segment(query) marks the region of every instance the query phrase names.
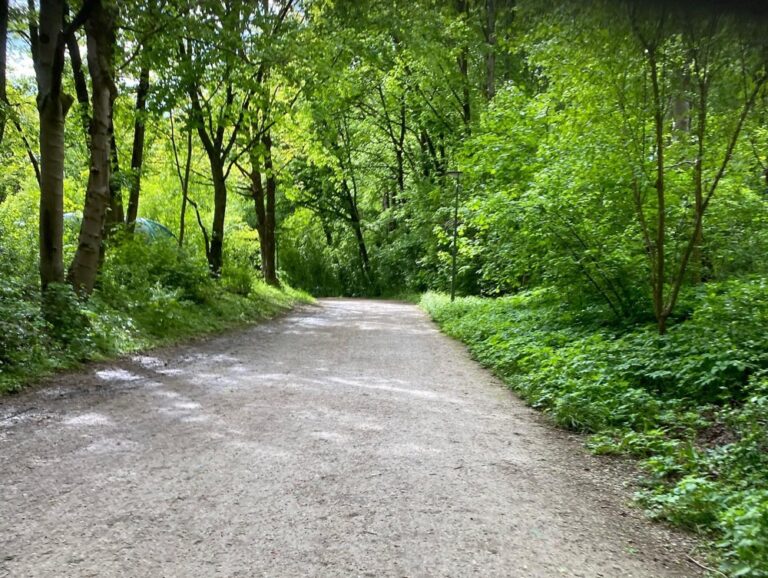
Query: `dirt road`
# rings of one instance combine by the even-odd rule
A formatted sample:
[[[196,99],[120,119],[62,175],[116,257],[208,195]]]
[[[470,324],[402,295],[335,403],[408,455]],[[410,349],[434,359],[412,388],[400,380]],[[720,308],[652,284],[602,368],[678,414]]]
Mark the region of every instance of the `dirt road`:
[[[699,576],[696,567],[684,561],[688,540],[642,519],[640,513],[626,507],[629,491],[621,488],[625,465],[587,455],[581,440],[550,427],[469,358],[461,345],[443,336],[417,307],[404,304],[357,300],[326,300],[276,321],[187,346],[167,349],[59,377],[20,396],[0,398],[0,576],[287,576],[666,577]]]

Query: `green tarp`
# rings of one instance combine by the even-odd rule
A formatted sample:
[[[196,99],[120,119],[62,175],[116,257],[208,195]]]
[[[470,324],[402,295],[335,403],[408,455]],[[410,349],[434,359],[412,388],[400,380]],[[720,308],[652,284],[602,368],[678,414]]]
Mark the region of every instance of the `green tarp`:
[[[176,237],[173,232],[159,222],[144,218],[137,218],[135,225],[135,232],[144,236],[151,240],[175,239]],[[79,226],[81,222],[81,216],[76,213],[64,213],[64,224],[74,228]]]

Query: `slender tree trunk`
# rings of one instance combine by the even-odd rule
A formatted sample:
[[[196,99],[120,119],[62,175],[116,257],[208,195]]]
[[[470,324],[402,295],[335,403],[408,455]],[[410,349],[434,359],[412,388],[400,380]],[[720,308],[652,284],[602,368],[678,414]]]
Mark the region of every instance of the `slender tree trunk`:
[[[185,236],[185,223],[186,213],[188,201],[188,196],[186,192],[182,191],[182,201],[180,209],[180,220],[179,224],[178,245],[179,249],[183,247]]]
[[[768,75],[762,73],[755,78],[754,86],[742,109],[735,127],[730,137],[727,149],[717,172],[709,185],[703,200],[701,209],[695,216],[694,230],[680,260],[679,266],[670,286],[670,294],[664,310],[664,319],[668,318],[673,311],[680,293],[689,263],[694,251],[696,241],[699,237],[703,223],[703,217],[733,157],[734,152],[748,116],[754,107],[757,98],[768,80]]]
[[[176,166],[182,192],[182,201],[180,215],[180,220],[178,242],[178,247],[183,247],[185,232],[185,224],[186,212],[188,201],[188,193],[191,169],[192,151],[192,132],[190,128],[187,131],[186,155],[183,175],[181,169],[172,123],[172,141]],[[173,123],[172,116],[170,121]]]
[[[31,165],[32,165],[33,169],[39,187],[41,183],[41,171],[39,162],[25,133],[18,120],[11,115],[11,121],[19,134]],[[6,106],[10,107],[10,102],[5,102]]]
[[[102,241],[100,245],[99,262],[98,269],[100,270],[106,258],[107,243],[106,242],[116,230],[118,226],[124,224],[124,212],[122,200],[122,189],[120,181],[120,170],[118,154],[113,123],[110,127],[110,167],[109,190],[109,200],[104,221],[104,227],[102,233]]]
[[[204,233],[206,245],[206,255],[211,275],[215,278],[220,277],[223,264],[223,250],[224,228],[227,200],[227,190],[224,166],[227,159],[222,150],[220,136],[224,133],[222,128],[217,134],[215,142],[210,138],[203,125],[199,123],[197,130],[206,152],[209,162],[214,191],[214,210],[213,221],[209,237],[202,224],[197,206],[193,203],[201,229]],[[198,121],[201,117],[201,111],[195,88],[190,91],[192,98],[192,112]]]
[[[41,186],[41,174],[38,160],[19,121],[13,113],[7,93],[7,44],[8,38],[9,0],[0,0],[0,145],[3,141],[7,123],[9,119],[19,134],[35,174],[38,185]],[[31,27],[30,34],[35,34],[33,41],[34,45],[39,44],[36,35],[36,27]],[[33,60],[38,61],[37,47],[33,52]]]
[[[110,198],[106,220],[105,236],[107,237],[117,225],[123,224],[125,220],[119,159],[113,125],[110,129],[111,136],[110,139],[110,167],[111,171],[109,188]]]
[[[265,200],[265,222],[263,243],[265,247],[262,264],[265,282],[273,286],[279,286],[276,268],[276,189],[277,185],[272,156],[272,141],[270,131],[266,131],[262,141],[265,152],[264,164],[266,181]]]
[[[110,150],[112,119],[112,105],[115,95],[112,58],[115,44],[114,25],[114,16],[99,1],[85,27],[87,36],[88,54],[87,60],[92,83],[91,162],[89,179],[77,251],[69,271],[69,281],[80,295],[89,295],[94,288],[99,266],[99,258],[105,219],[110,197]]]
[[[145,122],[146,100],[149,90],[149,68],[143,64],[140,73],[136,98],[134,128],[134,135],[131,162],[131,169],[132,173],[126,221],[129,231],[133,231],[138,212],[141,182],[141,174],[143,163],[145,136]]]
[[[320,221],[326,241],[327,247],[332,248],[333,246],[333,236],[330,225],[325,217],[321,213],[317,213],[318,217]]]
[[[436,174],[439,180],[440,179],[444,178],[448,169],[448,161],[445,140],[445,135],[441,130],[439,137],[436,160]]]
[[[87,82],[83,68],[82,59],[78,42],[74,34],[66,39],[67,50],[70,56],[70,60],[73,76],[76,97],[78,105],[77,108],[86,142],[86,147],[90,149],[90,138],[91,124],[89,95]],[[69,8],[66,2],[64,11],[65,23],[69,18]]]
[[[702,226],[697,227],[694,240],[692,276],[695,283],[699,283],[704,279],[706,266],[703,249],[704,239],[703,232],[704,198],[703,168],[708,108],[708,96],[709,88],[705,79],[699,79],[699,97],[696,132],[697,144],[697,155],[694,166],[694,223],[701,222]]]
[[[407,129],[407,124],[405,94],[403,93],[400,99],[398,128],[399,128],[395,150],[396,154],[397,180],[397,194],[393,200],[394,204],[403,203],[403,198],[405,186],[405,168],[404,164],[405,146],[405,140]],[[392,225],[395,224],[393,220]]]
[[[223,161],[220,155],[210,158],[212,175],[214,190],[214,210],[213,221],[211,230],[210,249],[208,257],[209,266],[212,276],[216,277],[220,277],[223,264],[223,251],[224,229],[227,200],[227,190],[224,172]]]
[[[422,151],[422,162],[423,166],[422,173],[425,178],[429,178],[434,171],[438,176],[442,174],[440,157],[438,155],[438,151],[433,140],[426,129],[422,128],[420,131],[420,144]]]
[[[485,90],[487,99],[490,100],[495,96],[495,74],[496,52],[496,0],[486,0],[486,26],[485,30],[486,38],[486,49],[487,51],[485,60],[486,68],[486,82]]]
[[[468,47],[465,45],[462,49],[458,58],[458,66],[462,82],[462,116],[466,136],[470,135],[471,111],[470,83],[468,75],[469,60]],[[469,0],[458,0],[457,5],[458,13],[469,19]]]
[[[9,0],[0,0],[0,107],[3,107],[0,111],[0,143],[1,145],[4,137],[7,118],[10,112],[7,108],[8,99],[7,96],[7,40],[8,32]]]
[[[654,310],[658,324],[659,334],[663,335],[666,331],[666,324],[668,316],[665,306],[664,292],[665,282],[665,263],[666,259],[665,250],[666,219],[665,206],[665,164],[664,131],[664,105],[661,90],[658,66],[655,49],[650,49],[647,56],[650,68],[653,96],[656,158],[656,181],[655,185],[657,193],[657,223],[655,251],[656,257],[655,261],[656,271],[653,277],[653,296]]]
[[[266,219],[265,196],[264,186],[262,180],[262,174],[260,168],[260,161],[254,149],[250,150],[250,157],[251,169],[249,174],[251,181],[251,196],[254,203],[254,208],[256,215],[256,226],[259,239],[260,252],[262,267],[262,276],[264,276],[264,264],[267,260],[266,251],[266,244],[264,240],[266,236],[265,229]]]
[[[345,178],[342,182],[342,189],[345,195],[349,209],[350,223],[357,242],[359,255],[360,256],[362,269],[365,276],[369,283],[372,279],[371,274],[370,261],[361,225],[361,221],[357,205]]]
[[[370,263],[367,248],[362,230],[359,215],[355,206],[352,211],[351,223],[358,246],[359,253],[361,260],[363,272],[370,283],[371,278]]]

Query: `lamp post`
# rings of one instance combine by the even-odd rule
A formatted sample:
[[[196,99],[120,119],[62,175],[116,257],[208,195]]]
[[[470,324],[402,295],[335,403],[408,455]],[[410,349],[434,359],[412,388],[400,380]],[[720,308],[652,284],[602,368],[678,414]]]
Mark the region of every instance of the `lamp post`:
[[[451,302],[455,301],[457,269],[457,254],[458,220],[458,211],[462,171],[454,170],[456,171],[449,171],[445,174],[454,179],[455,183],[454,211],[452,249],[452,260],[451,281],[450,298]]]

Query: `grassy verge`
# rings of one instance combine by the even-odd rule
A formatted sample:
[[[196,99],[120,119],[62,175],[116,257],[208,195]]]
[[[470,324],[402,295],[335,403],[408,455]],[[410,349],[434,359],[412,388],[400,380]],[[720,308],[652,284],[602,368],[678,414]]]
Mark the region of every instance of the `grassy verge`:
[[[691,297],[687,320],[676,323],[664,338],[657,335],[652,326],[608,327],[560,303],[554,293],[544,290],[499,299],[463,298],[452,302],[441,294],[426,294],[420,302],[446,333],[466,343],[475,358],[491,369],[530,404],[549,414],[558,425],[590,434],[589,446],[594,452],[627,454],[639,458],[648,478],[637,499],[651,515],[699,532],[713,542],[722,570],[732,576],[768,577],[768,334],[768,296],[764,279],[713,285]]]
[[[131,352],[169,344],[270,318],[302,302],[312,302],[311,296],[287,287],[277,289],[257,280],[252,268],[232,267],[217,281],[211,280],[204,263],[197,262],[168,245],[149,245],[137,241],[116,247],[105,263],[97,290],[86,302],[80,301],[66,285],[53,286],[47,291],[45,300],[41,302],[39,287],[23,278],[6,277],[0,284],[0,394],[17,391],[30,381],[60,369],[71,368],[85,361],[107,359]]]

